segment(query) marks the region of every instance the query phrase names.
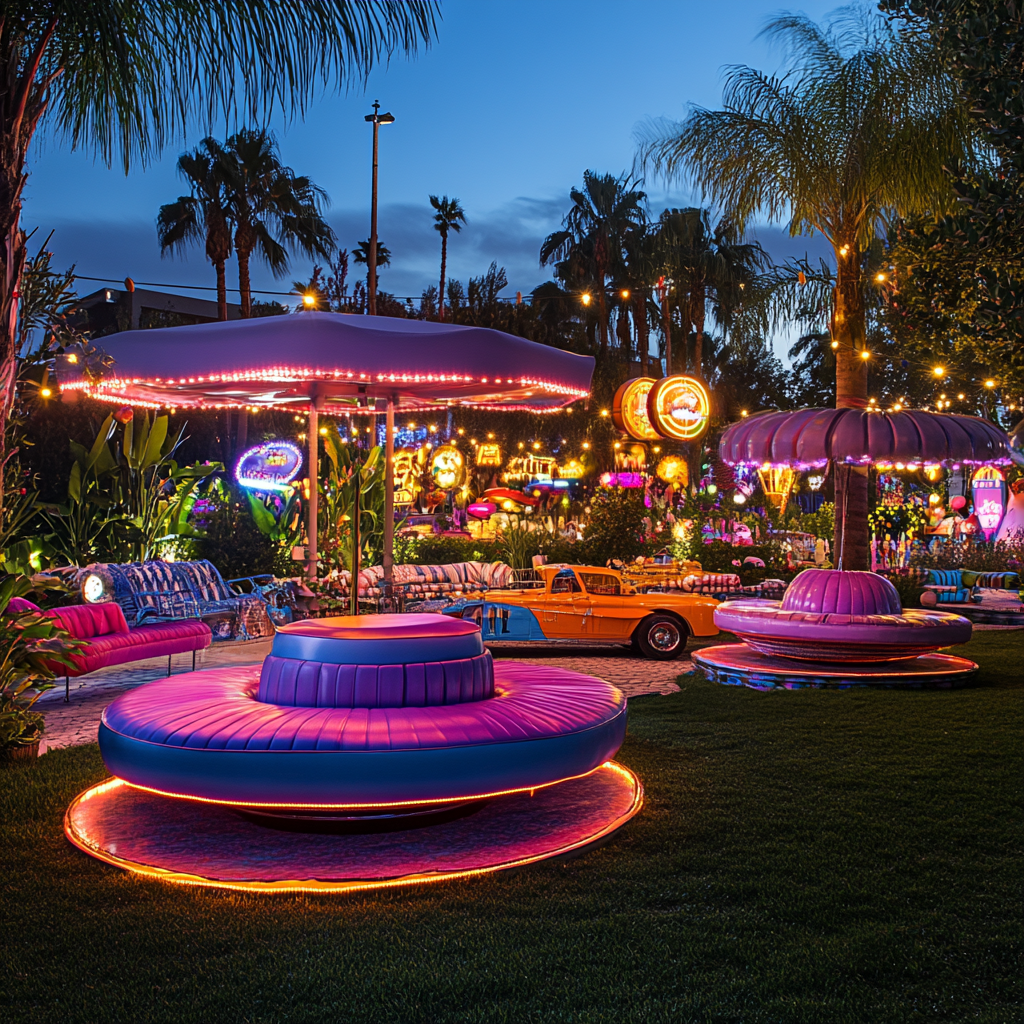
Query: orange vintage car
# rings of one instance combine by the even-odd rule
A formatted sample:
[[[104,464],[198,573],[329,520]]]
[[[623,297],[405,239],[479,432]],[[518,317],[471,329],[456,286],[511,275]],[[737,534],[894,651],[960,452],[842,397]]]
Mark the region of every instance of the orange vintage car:
[[[484,641],[592,640],[631,644],[641,655],[658,660],[673,660],[684,652],[688,636],[712,636],[719,633],[712,616],[718,601],[706,595],[678,593],[640,593],[624,582],[620,572],[602,567],[551,565],[538,568],[543,585],[530,589],[491,590],[481,597],[466,599],[445,612],[479,623]]]

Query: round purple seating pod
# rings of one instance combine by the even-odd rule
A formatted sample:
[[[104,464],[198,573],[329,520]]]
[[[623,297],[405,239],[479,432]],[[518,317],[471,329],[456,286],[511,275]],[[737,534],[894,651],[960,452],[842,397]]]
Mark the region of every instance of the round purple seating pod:
[[[432,613],[421,614],[341,616],[299,621],[280,627],[275,635],[271,653],[274,657],[323,663],[348,664],[394,664],[450,661],[478,656],[484,653],[480,629],[475,623]]]
[[[866,663],[913,658],[970,640],[972,632],[972,622],[954,614],[913,609],[902,611],[897,593],[890,582],[874,573],[808,569],[795,578],[781,603],[756,603],[742,600],[725,602],[715,609],[714,618],[718,628],[731,632],[760,653],[808,661]]]
[[[608,682],[554,668],[499,663],[495,669],[493,698],[446,705],[415,707],[330,707],[286,706],[257,702],[258,668],[225,668],[195,673],[184,688],[177,679],[155,681],[124,694],[105,708],[99,734],[101,753],[109,770],[128,783],[171,795],[250,806],[309,807],[352,807],[449,801],[540,787],[588,773],[615,756],[625,736],[627,711],[624,695]]]

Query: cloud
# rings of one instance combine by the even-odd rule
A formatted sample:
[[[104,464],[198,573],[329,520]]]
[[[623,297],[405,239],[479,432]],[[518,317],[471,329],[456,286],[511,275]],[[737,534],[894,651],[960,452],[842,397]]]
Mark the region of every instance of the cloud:
[[[82,279],[80,294],[131,277],[138,283],[149,282],[175,289],[190,285],[213,287],[213,271],[198,245],[184,257],[161,258],[154,225],[140,220],[126,222],[67,220],[42,226],[29,248],[41,242],[52,227],[54,232],[50,245],[57,268],[75,264]],[[493,260],[505,268],[510,283],[505,293],[528,292],[551,275],[537,263],[542,238],[559,226],[566,206],[563,200],[519,197],[486,214],[472,217],[459,233],[449,233],[447,276],[464,280],[482,274]],[[392,252],[392,265],[381,273],[381,287],[394,294],[418,297],[425,287],[438,282],[440,263],[440,238],[433,226],[433,211],[428,205],[390,204],[379,208],[379,238]],[[333,210],[328,217],[342,247],[350,251],[370,233],[365,209]],[[293,259],[288,273],[279,281],[257,263],[251,268],[254,288],[287,293],[293,280],[308,278],[312,262],[301,256]],[[237,284],[237,265],[233,260],[228,263],[228,286]],[[84,277],[103,277],[103,282],[87,282]],[[362,273],[362,268],[352,268],[352,277]]]

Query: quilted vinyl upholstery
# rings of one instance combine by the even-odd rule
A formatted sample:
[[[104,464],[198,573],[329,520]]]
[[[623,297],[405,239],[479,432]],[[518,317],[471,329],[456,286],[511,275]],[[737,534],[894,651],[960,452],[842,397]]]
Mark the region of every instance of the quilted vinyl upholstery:
[[[54,669],[61,675],[78,676],[107,666],[201,650],[210,645],[212,637],[209,627],[199,621],[178,621],[144,626],[89,638],[86,650],[70,656],[76,668],[69,670],[62,666]],[[88,610],[114,608],[120,614],[119,605],[109,604],[82,606]],[[80,606],[58,609],[62,613],[75,610]]]
[[[448,705],[491,698],[494,691],[493,661],[488,651],[476,657],[429,663],[382,665],[332,664],[269,656],[264,660],[256,699],[261,702],[286,706],[368,708],[388,708]]]
[[[108,634],[128,633],[128,625],[121,607],[115,601],[99,604],[66,606],[47,613],[74,637],[78,639],[86,639],[102,637]]]
[[[106,708],[101,719],[108,730],[130,738],[171,747],[214,750],[371,751],[442,748],[541,739],[585,731],[607,723],[624,712],[625,698],[615,687],[604,681],[555,668],[499,664],[495,670],[495,696],[491,699],[445,706],[386,708],[346,708],[284,707],[256,701],[259,667],[228,668],[196,672],[183,687],[178,680],[159,680],[125,693]]]

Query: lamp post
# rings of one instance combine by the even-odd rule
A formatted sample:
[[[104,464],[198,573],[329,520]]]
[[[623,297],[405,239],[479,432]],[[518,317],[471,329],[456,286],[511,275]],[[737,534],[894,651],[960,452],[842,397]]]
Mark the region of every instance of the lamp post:
[[[376,315],[377,270],[376,272],[378,239],[377,234],[378,151],[378,133],[380,124],[391,124],[396,120],[391,113],[379,114],[379,100],[373,103],[374,113],[365,116],[364,120],[373,124],[372,159],[371,229],[370,236],[370,248],[368,256],[368,311],[370,315]]]

